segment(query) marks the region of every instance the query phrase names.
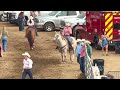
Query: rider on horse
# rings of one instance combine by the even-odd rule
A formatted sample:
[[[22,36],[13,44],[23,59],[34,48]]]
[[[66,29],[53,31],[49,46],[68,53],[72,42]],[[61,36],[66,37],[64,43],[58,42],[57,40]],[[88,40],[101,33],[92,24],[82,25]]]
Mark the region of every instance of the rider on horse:
[[[72,42],[70,36],[72,34],[72,30],[70,26],[70,23],[67,23],[63,30],[62,34],[66,39],[67,40],[69,45],[69,49],[73,49],[72,44]]]
[[[39,36],[37,32],[37,30],[34,26],[34,24],[33,17],[31,15],[29,19],[27,22],[28,28],[26,29],[33,28],[34,28],[36,33],[36,36]]]

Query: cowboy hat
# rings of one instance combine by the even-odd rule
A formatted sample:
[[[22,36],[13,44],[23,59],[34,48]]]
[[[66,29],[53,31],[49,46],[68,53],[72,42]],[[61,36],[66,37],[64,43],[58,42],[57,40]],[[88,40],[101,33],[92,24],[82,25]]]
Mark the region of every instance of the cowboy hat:
[[[70,23],[66,23],[66,26],[71,26],[71,24]]]
[[[29,19],[33,19],[32,15],[31,17],[30,15]]]
[[[85,39],[80,40],[83,42],[85,42]]]
[[[76,43],[77,42],[81,42],[82,40],[81,39],[77,39]]]
[[[26,56],[28,56],[30,58],[31,57],[28,52],[26,52],[21,55]]]
[[[89,41],[85,41],[86,44],[91,44],[91,42]]]

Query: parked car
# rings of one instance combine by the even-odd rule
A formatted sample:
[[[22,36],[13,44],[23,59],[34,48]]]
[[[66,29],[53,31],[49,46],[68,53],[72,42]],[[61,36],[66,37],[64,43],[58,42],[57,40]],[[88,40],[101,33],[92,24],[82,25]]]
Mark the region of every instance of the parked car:
[[[39,16],[43,16],[41,17],[46,16],[51,12],[53,11],[40,11],[40,12]]]
[[[11,15],[11,17],[9,21],[11,24],[15,24],[18,25],[18,16],[21,11],[14,11]],[[27,25],[27,21],[30,15],[30,11],[24,11],[25,19],[26,23],[25,21],[25,25]]]
[[[18,18],[17,20],[19,13],[22,11],[14,11],[11,15],[10,22],[11,24],[15,24],[18,25]],[[27,26],[27,21],[29,17],[31,14],[29,14],[33,11],[24,11],[26,22],[25,22]],[[40,15],[38,12],[38,15],[43,16],[47,16],[48,13],[52,11],[40,11]]]
[[[13,11],[0,11],[0,21],[5,22],[5,21],[9,21],[10,15]]]
[[[61,24],[61,20],[67,19],[70,18],[77,17],[79,15],[79,11],[54,11],[50,12],[47,16],[43,17],[39,16],[34,19],[35,23],[35,27],[39,29],[41,28],[42,29],[49,32],[50,31],[54,31],[52,30],[59,29],[61,26],[60,22]]]
[[[83,13],[78,15],[78,16],[74,18],[64,19],[65,23],[69,22],[70,23],[72,28],[74,28],[77,24],[82,25],[84,25],[82,24],[86,22],[86,13],[84,11]]]

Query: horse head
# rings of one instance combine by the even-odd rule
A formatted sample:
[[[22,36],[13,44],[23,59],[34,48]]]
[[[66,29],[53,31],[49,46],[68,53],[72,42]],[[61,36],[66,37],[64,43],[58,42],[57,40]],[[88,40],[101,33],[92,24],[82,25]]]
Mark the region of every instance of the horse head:
[[[55,35],[53,40],[56,41],[58,40],[61,35],[60,36],[60,32],[56,32],[55,30]]]

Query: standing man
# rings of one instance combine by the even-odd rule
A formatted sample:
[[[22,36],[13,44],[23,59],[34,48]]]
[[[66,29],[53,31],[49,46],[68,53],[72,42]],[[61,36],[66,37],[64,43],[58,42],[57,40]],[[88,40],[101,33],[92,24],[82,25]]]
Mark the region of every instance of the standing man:
[[[23,68],[22,79],[25,79],[27,74],[29,75],[30,79],[33,79],[32,71],[32,67],[33,61],[29,58],[31,57],[28,52],[26,52],[22,54],[24,57],[23,64]]]
[[[20,12],[19,17],[18,15],[18,19],[19,31],[23,31],[24,29],[25,21],[24,12]]]
[[[91,58],[92,54],[92,47],[90,46],[91,42],[89,41],[84,42],[86,43],[88,56]]]
[[[81,61],[80,57],[81,47],[81,39],[77,39],[77,46],[75,51],[76,53],[77,61],[79,64],[80,66]],[[80,70],[81,70],[81,69],[80,68]]]
[[[81,42],[82,40],[81,39],[77,39],[77,46],[75,51],[76,53],[77,61],[80,65],[80,56],[81,46]]]
[[[83,74],[85,73],[85,39],[82,39],[81,45],[80,58],[81,59],[80,68]]]

